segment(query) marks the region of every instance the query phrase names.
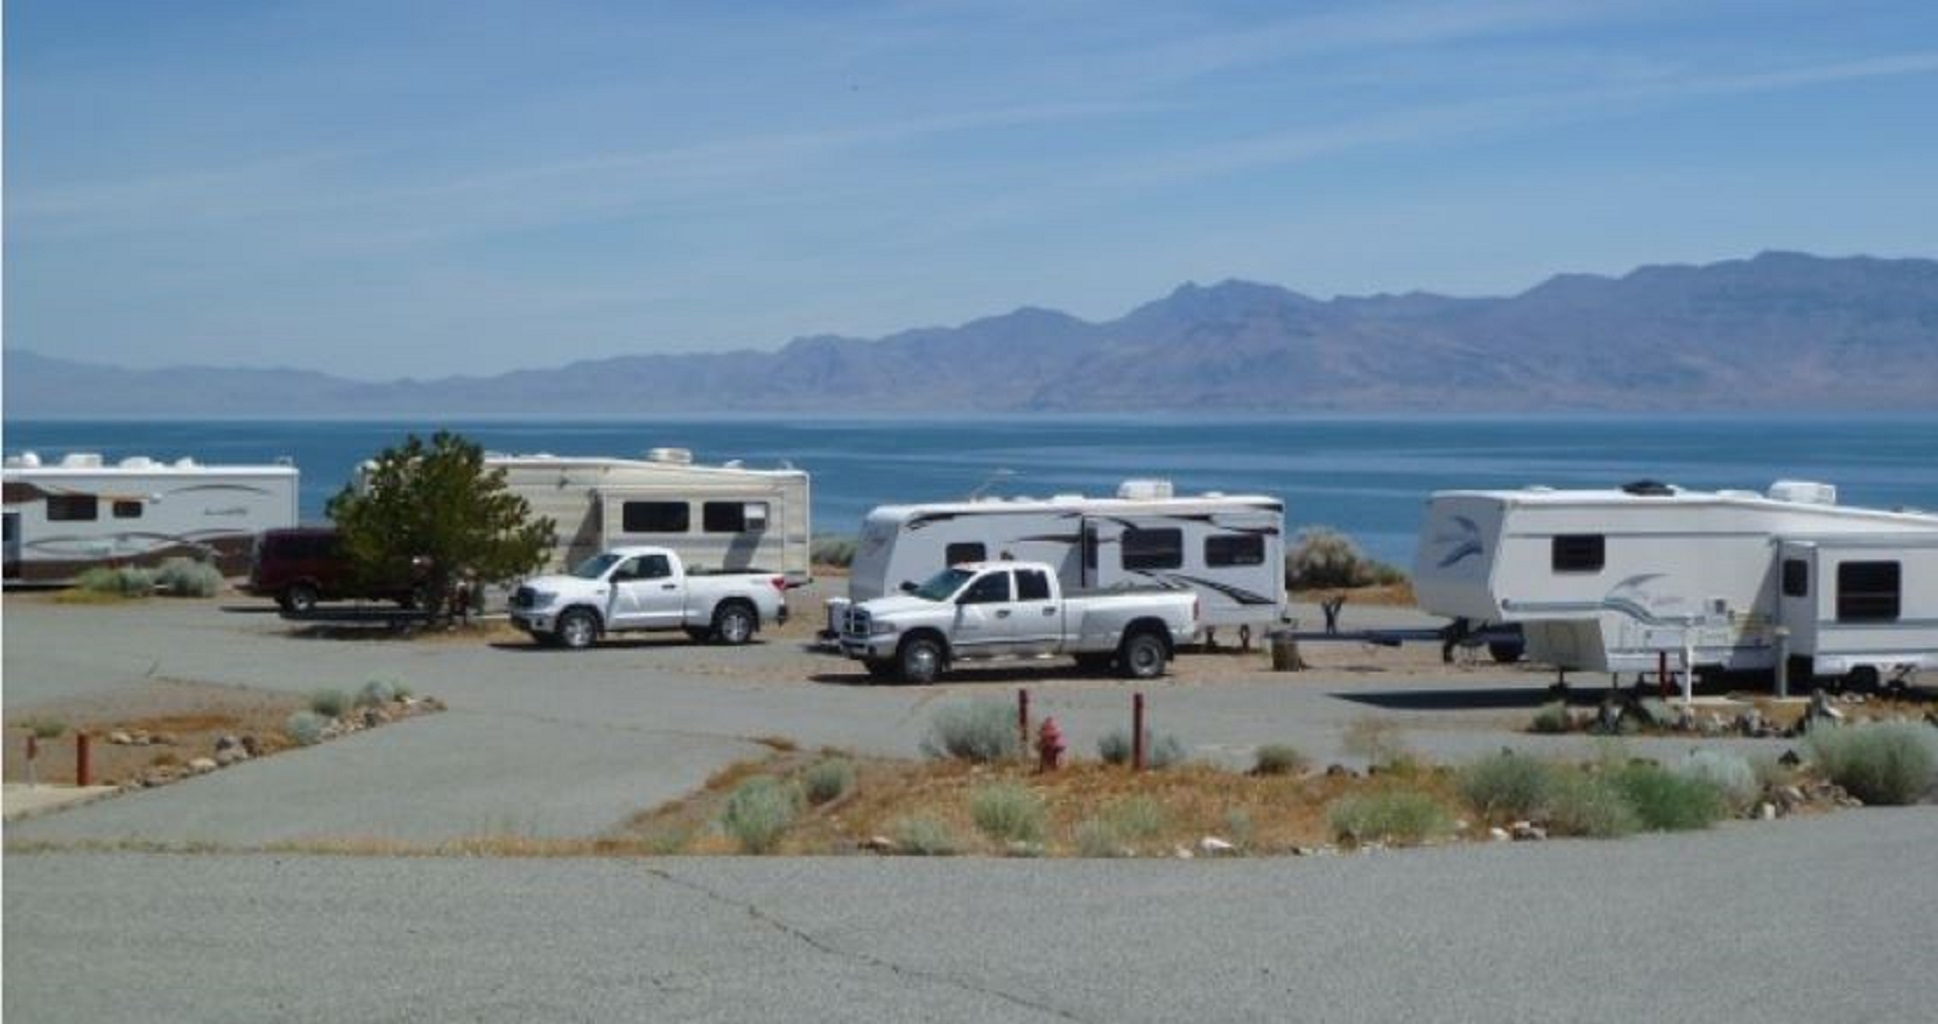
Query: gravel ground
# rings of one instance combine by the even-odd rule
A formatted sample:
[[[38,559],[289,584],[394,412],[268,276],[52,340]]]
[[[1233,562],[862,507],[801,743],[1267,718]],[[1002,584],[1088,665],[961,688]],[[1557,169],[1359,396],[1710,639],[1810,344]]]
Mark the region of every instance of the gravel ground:
[[[582,653],[535,648],[507,631],[486,638],[320,639],[247,601],[152,601],[120,606],[75,606],[9,596],[5,618],[5,711],[10,721],[73,701],[138,703],[158,679],[255,692],[308,693],[321,687],[353,692],[373,677],[398,680],[447,702],[451,710],[185,782],[19,823],[8,832],[16,838],[251,845],[329,836],[432,842],[487,834],[552,838],[592,836],[696,786],[715,770],[763,751],[752,740],[763,736],[892,756],[913,756],[937,703],[977,698],[1011,701],[1027,686],[1036,716],[1056,716],[1075,753],[1091,757],[1102,734],[1128,728],[1131,692],[1146,693],[1152,728],[1177,735],[1198,756],[1242,767],[1262,742],[1291,743],[1321,762],[1354,762],[1342,739],[1353,722],[1374,715],[1396,722],[1409,746],[1432,758],[1460,759],[1512,744],[1532,751],[1587,753],[1593,745],[1583,737],[1533,737],[1520,732],[1552,680],[1545,671],[1485,662],[1443,666],[1433,644],[1396,650],[1353,643],[1308,644],[1312,672],[1272,673],[1263,651],[1186,655],[1162,682],[1138,685],[1079,674],[1062,662],[965,672],[932,687],[869,686],[851,662],[803,650],[819,620],[810,594],[788,627],[744,648],[697,647],[676,636],[612,642]],[[1348,608],[1347,628],[1420,623],[1411,609]],[[1642,752],[1680,753],[1687,739],[1636,743]]]

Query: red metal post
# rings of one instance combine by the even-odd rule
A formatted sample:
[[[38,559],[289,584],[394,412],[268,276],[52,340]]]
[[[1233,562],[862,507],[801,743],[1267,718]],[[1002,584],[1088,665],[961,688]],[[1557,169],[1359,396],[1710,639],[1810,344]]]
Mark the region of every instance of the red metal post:
[[[38,744],[36,734],[29,733],[26,737],[26,747],[25,749],[26,759],[30,762],[36,761],[38,754]]]
[[[90,736],[84,732],[76,732],[76,786],[85,787],[91,785],[90,756]]]
[[[1133,694],[1132,763],[1133,771],[1142,771],[1144,767],[1144,734],[1145,700],[1142,692]]]
[[[1029,695],[1026,689],[1019,688],[1017,692],[1018,702],[1018,716],[1019,746],[1026,750],[1029,746],[1031,741],[1030,730],[1030,704]]]

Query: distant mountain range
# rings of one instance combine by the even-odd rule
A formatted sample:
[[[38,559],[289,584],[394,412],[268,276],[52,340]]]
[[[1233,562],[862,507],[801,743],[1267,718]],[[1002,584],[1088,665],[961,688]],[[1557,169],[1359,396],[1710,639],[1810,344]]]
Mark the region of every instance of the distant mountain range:
[[[491,376],[366,383],[314,372],[190,367],[135,371],[69,361],[8,345],[3,358],[6,417],[404,417],[614,415],[734,411],[871,413],[1224,411],[1229,412],[1460,412],[1590,410],[1938,410],[1938,260],[1767,254],[1702,266],[1648,266],[1619,278],[1562,274],[1514,297],[1461,299],[1421,293],[1316,300],[1276,286],[1237,281],[1184,286],[1113,321],[1093,324],[1053,310],[1026,308],[948,328],[922,328],[877,339],[803,336],[774,351],[626,356]]]

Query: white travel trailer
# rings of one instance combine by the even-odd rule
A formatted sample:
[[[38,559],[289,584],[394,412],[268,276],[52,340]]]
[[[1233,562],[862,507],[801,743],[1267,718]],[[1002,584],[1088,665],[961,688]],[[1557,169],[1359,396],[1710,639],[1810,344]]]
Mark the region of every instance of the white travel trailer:
[[[7,581],[66,584],[90,567],[101,565],[154,565],[171,556],[209,557],[227,576],[245,573],[254,538],[263,530],[297,525],[299,474],[293,464],[205,466],[187,458],[168,463],[137,455],[109,464],[97,453],[73,453],[52,464],[29,452],[4,460],[4,576]]]
[[[1177,497],[1168,480],[1126,480],[1113,499],[1065,495],[1044,499],[986,499],[947,503],[881,506],[865,515],[851,569],[848,600],[859,603],[919,582],[952,565],[1006,559],[1047,563],[1056,568],[1062,588],[1073,590],[1159,583],[1188,586],[1200,593],[1200,623],[1207,628],[1234,627],[1246,642],[1254,631],[1284,619],[1283,501],[1269,496],[1209,494]],[[838,632],[844,602],[831,602],[830,626]]]
[[[1938,515],[1837,506],[1834,486],[1781,480],[1765,494],[1745,491],[1697,492],[1644,481],[1614,490],[1447,491],[1431,496],[1416,555],[1413,583],[1421,609],[1473,623],[1520,623],[1530,656],[1566,669],[1613,672],[1654,670],[1665,656],[1673,666],[1701,672],[1773,670],[1783,660],[1792,677],[1839,676],[1860,684],[1938,666]]]
[[[711,571],[782,573],[793,586],[810,581],[810,490],[808,473],[797,469],[748,469],[734,461],[720,466],[696,465],[686,449],[655,448],[643,459],[571,456],[487,454],[486,469],[504,469],[509,489],[527,500],[535,517],[549,517],[555,524],[555,543],[546,571],[560,572],[599,552],[621,546],[648,544],[671,548],[690,567]]]

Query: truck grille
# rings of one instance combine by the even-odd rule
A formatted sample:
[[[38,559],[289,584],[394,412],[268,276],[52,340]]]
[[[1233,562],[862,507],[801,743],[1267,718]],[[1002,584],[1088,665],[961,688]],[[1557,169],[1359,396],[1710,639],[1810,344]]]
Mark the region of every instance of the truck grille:
[[[509,607],[516,609],[523,609],[532,607],[535,602],[535,591],[532,587],[520,585],[513,593],[509,599]]]
[[[867,612],[851,607],[841,615],[837,625],[837,632],[846,637],[865,638],[870,634],[870,617]]]

